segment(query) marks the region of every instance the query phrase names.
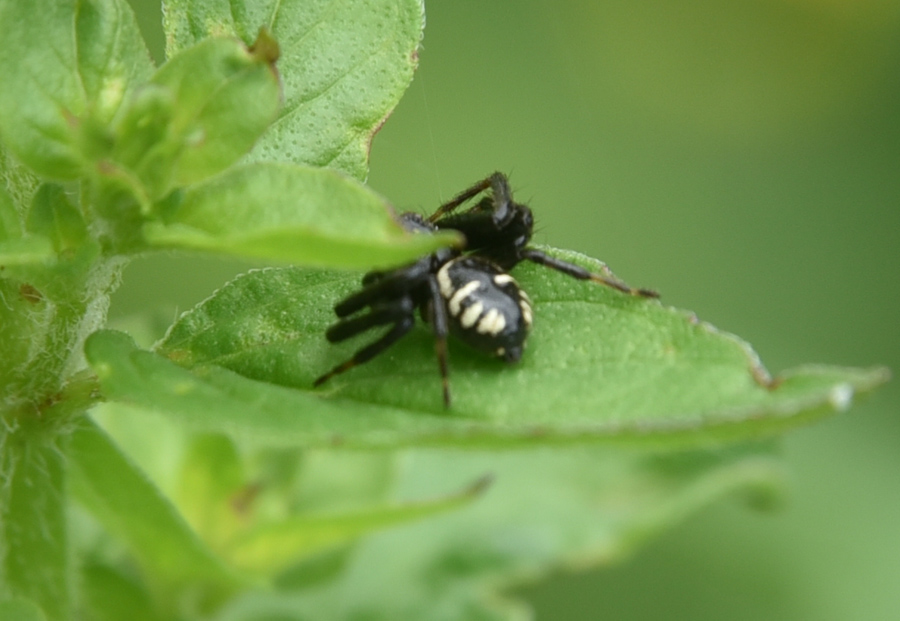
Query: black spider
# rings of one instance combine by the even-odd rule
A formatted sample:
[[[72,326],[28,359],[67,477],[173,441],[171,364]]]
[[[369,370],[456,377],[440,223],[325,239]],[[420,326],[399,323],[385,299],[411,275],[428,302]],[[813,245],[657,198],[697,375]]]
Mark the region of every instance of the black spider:
[[[465,235],[464,249],[445,248],[405,266],[389,271],[373,271],[364,276],[361,289],[338,303],[334,311],[340,319],[325,332],[329,342],[339,342],[377,326],[392,325],[383,336],[359,350],[349,359],[314,381],[315,386],[380,354],[413,328],[416,310],[432,326],[446,407],[450,404],[446,339],[449,332],[476,349],[512,362],[519,360],[532,322],[532,309],[528,297],[508,272],[525,259],[551,268],[578,279],[594,281],[633,295],[659,297],[655,291],[630,287],[609,274],[596,274],[574,264],[555,258],[528,246],[533,230],[533,215],[528,207],[513,201],[506,176],[498,172],[470,187],[442,206],[427,219],[409,211],[398,218],[409,231],[429,233],[450,228]],[[456,209],[485,191],[484,196],[466,210],[454,213]]]

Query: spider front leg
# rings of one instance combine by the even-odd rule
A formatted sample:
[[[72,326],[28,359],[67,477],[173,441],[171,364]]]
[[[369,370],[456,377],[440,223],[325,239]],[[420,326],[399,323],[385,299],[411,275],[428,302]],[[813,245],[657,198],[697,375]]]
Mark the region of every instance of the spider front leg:
[[[436,211],[427,218],[427,221],[433,223],[456,210],[459,206],[468,201],[491,186],[491,176],[478,182],[469,188],[457,194],[454,198],[438,207]]]
[[[449,331],[447,313],[437,279],[433,277],[428,280],[430,299],[425,308],[426,320],[431,324],[435,339],[435,351],[439,366],[442,382],[443,399],[445,407],[449,408],[451,401],[449,387],[449,370],[447,348],[447,335]]]
[[[612,276],[608,269],[604,266],[607,274],[603,275],[594,273],[578,265],[559,259],[550,256],[541,251],[531,248],[526,248],[520,252],[521,258],[553,269],[580,280],[588,280],[602,284],[632,295],[650,298],[659,298],[659,293],[650,289],[634,288]]]
[[[503,173],[495,172],[490,176],[478,182],[438,208],[428,219],[429,222],[434,223],[450,214],[463,204],[489,188],[493,191],[491,198],[478,203],[470,211],[483,213],[486,209],[479,209],[485,202],[490,206],[491,218],[499,229],[510,219],[513,211],[511,193],[507,177]]]

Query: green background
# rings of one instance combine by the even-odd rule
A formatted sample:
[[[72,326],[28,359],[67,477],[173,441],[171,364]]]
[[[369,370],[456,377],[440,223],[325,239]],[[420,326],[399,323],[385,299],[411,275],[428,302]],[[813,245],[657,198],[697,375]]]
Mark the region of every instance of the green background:
[[[369,183],[401,209],[425,211],[496,169],[509,173],[518,199],[528,201],[537,214],[537,242],[579,250],[606,261],[631,285],[658,288],[666,303],[694,310],[701,318],[752,342],[772,372],[807,362],[900,368],[900,27],[900,3],[891,0],[579,1],[434,1],[426,4],[427,24],[417,77],[398,108],[374,141]],[[725,499],[654,541],[625,564],[578,574],[563,573],[520,592],[536,606],[538,619],[894,619],[900,615],[900,389],[896,379],[849,412],[787,436],[782,445],[794,476],[783,508],[762,514]],[[129,315],[152,308],[162,325],[246,266],[195,257],[165,257],[135,261],[113,303],[113,318],[124,325]],[[136,0],[147,36],[160,52],[162,38],[156,2]]]

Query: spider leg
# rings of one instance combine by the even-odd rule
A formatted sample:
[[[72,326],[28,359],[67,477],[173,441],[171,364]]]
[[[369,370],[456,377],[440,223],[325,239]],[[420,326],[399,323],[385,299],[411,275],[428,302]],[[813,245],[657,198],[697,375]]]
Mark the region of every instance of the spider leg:
[[[427,307],[427,318],[432,327],[435,339],[435,351],[439,366],[442,381],[443,399],[445,407],[450,408],[449,373],[447,346],[448,322],[446,308],[440,290],[437,278],[429,278],[430,303]]]
[[[451,213],[457,208],[481,192],[492,186],[492,182],[495,176],[502,175],[501,173],[495,173],[490,177],[486,178],[478,182],[469,188],[461,192],[448,202],[441,205],[427,220],[433,223],[446,215]]]
[[[616,278],[605,267],[606,275],[593,273],[582,267],[566,261],[552,257],[536,249],[527,248],[520,252],[522,258],[556,270],[580,280],[589,280],[611,287],[628,294],[651,298],[658,298],[659,294],[653,290],[640,288],[633,288]]]
[[[507,224],[514,215],[514,207],[507,177],[503,173],[496,172],[490,177],[493,199],[493,209],[492,218],[496,226],[500,228]]]
[[[317,387],[334,377],[370,360],[388,348],[410,331],[415,321],[414,315],[408,314],[398,317],[393,328],[376,341],[358,350],[351,358],[336,366],[331,370],[314,381],[313,386]]]
[[[374,306],[370,312],[362,316],[343,319],[330,326],[326,332],[326,338],[333,343],[345,340],[376,326],[394,323],[395,327],[380,339],[356,352],[352,358],[338,365],[324,375],[315,380],[314,386],[318,386],[335,376],[369,360],[386,349],[409,331],[414,322],[414,308],[413,299],[407,294],[399,302]],[[447,350],[448,321],[438,282],[435,278],[430,278],[428,282],[430,303],[426,307],[426,319],[432,327],[435,339],[435,351],[442,379],[443,399],[446,407],[450,407],[449,370]]]
[[[374,306],[370,312],[361,316],[343,319],[330,326],[326,332],[326,339],[332,343],[337,343],[352,337],[371,328],[378,326],[396,322],[404,316],[413,314],[414,308],[413,303],[409,296],[405,296],[399,302]]]
[[[441,230],[449,229],[462,233],[466,240],[464,248],[469,251],[496,250],[492,255],[507,249],[517,253],[519,248],[525,245],[531,237],[532,221],[531,212],[526,206],[513,202],[507,177],[501,173],[497,172],[477,184],[452,201],[440,207],[429,219],[435,227]],[[460,202],[460,198],[471,198],[475,195],[474,190],[485,191],[490,187],[491,191],[466,210],[458,213],[450,213]]]
[[[363,280],[364,287],[357,292],[350,295],[335,305],[334,310],[338,317],[346,317],[368,306],[376,304],[384,300],[390,300],[405,294],[429,274],[430,266],[430,259],[423,259],[409,266],[385,273],[378,273],[374,276],[366,275]]]
[[[372,270],[364,275],[362,279],[361,284],[365,287],[384,278],[385,272],[377,270]]]

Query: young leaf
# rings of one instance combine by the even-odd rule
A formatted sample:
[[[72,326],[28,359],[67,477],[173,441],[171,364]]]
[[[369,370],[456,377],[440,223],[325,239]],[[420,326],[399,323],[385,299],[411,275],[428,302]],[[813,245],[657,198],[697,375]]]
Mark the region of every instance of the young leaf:
[[[108,530],[125,542],[141,563],[151,584],[161,587],[174,598],[189,591],[193,597],[199,597],[206,603],[217,600],[236,589],[241,580],[232,573],[208,550],[151,482],[120,452],[105,433],[88,420],[73,435],[68,456],[72,467],[73,489],[77,497]]]
[[[145,79],[152,67],[131,10],[123,0],[93,0],[84,2],[49,0],[26,2],[3,0],[0,4],[0,81],[0,130],[7,145],[18,157],[40,175],[57,179],[74,179],[82,173],[98,138],[102,143],[103,137],[95,134],[95,123],[102,124],[111,118],[136,82]]]
[[[280,104],[280,89],[278,76],[274,69],[275,58],[258,54],[234,38],[210,38],[173,57],[151,79],[152,84],[167,88],[172,94],[174,105],[167,138],[177,142],[179,159],[174,180],[175,185],[184,185],[200,181],[226,168],[247,152],[275,117]]]
[[[186,368],[181,369],[111,333],[95,334],[86,352],[108,396],[167,414],[176,420],[201,428],[301,444],[400,445],[430,443],[545,443],[587,439],[666,443],[737,439],[776,432],[847,406],[855,393],[869,390],[886,379],[886,371],[809,366],[782,373],[778,383],[769,384],[749,345],[680,311],[595,284],[578,281],[536,266],[521,266],[516,273],[534,301],[535,325],[524,359],[517,365],[505,365],[452,344],[450,350],[453,407],[443,408],[432,335],[424,325],[374,360],[332,380],[330,385],[313,391],[312,381],[374,338],[367,334],[339,346],[329,345],[322,334],[334,319],[329,307],[357,287],[352,277],[299,268],[266,269],[241,276],[176,321],[157,351]],[[602,265],[576,254],[557,251],[556,255],[598,271]]]
[[[225,169],[246,153],[274,118],[280,104],[280,86],[274,64],[277,54],[277,45],[262,33],[258,45],[249,49],[236,38],[210,38],[178,54],[161,67],[131,98],[113,128],[111,149],[96,156],[100,162],[97,168],[102,184],[118,184],[135,195],[139,203],[149,203],[166,195],[175,187],[198,182]]]
[[[374,134],[395,106],[411,80],[417,62],[416,51],[422,35],[424,12],[422,0],[348,0],[289,3],[267,0],[260,2],[213,0],[165,0],[165,25],[167,39],[167,54],[171,55],[210,35],[235,34],[249,43],[261,26],[266,26],[281,45],[282,55],[279,65],[284,84],[284,106],[277,121],[263,137],[253,155],[254,159],[283,161],[335,168],[359,179],[366,178],[369,146]]]
[[[330,170],[275,163],[258,163],[235,168],[203,184],[187,188],[165,216],[168,225],[152,224],[146,228],[146,236],[152,245],[205,251],[277,261],[287,261],[321,266],[356,267],[389,266],[412,259],[456,240],[454,236],[412,235],[403,230],[391,216],[390,208],[383,198],[353,179]]]

